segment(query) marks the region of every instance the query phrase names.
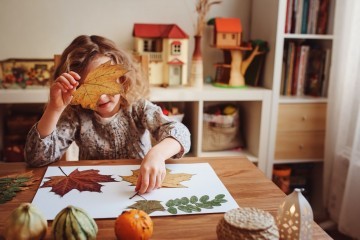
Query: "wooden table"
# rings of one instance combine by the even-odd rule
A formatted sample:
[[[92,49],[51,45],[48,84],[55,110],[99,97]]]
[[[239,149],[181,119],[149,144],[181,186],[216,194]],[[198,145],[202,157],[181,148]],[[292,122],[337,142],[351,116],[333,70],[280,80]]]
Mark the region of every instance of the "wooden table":
[[[255,207],[269,212],[276,217],[278,207],[286,195],[252,163],[245,158],[235,157],[217,157],[215,158],[186,158],[179,160],[168,160],[167,163],[203,163],[208,161],[230,193],[241,207]],[[196,215],[188,215],[153,217],[154,225],[154,233],[152,239],[217,239],[216,232],[216,227],[223,214],[200,214]],[[0,237],[4,232],[4,224],[5,220],[12,210],[24,202],[31,202],[37,190],[39,183],[26,190],[18,193],[14,199],[4,204],[0,205]],[[0,176],[16,173],[22,173],[32,170],[36,176],[43,177],[46,167],[38,168],[29,168],[23,163],[0,163]],[[119,165],[140,164],[139,160],[94,160],[90,161],[83,161],[69,162],[61,161],[51,165],[53,166],[90,165]],[[101,219],[96,221],[99,228],[98,239],[115,239],[114,230],[114,223],[115,219]],[[314,222],[314,235],[313,239],[332,239]],[[51,221],[49,225],[47,239],[50,238]]]

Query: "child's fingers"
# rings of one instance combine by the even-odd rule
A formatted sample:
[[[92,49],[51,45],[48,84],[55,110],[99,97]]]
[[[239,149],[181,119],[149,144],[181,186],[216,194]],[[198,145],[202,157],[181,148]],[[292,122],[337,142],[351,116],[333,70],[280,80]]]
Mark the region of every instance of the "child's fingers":
[[[59,77],[57,78],[56,83],[60,83],[65,89],[69,90],[74,88],[72,84],[71,84],[69,79],[72,79],[71,75],[70,75],[66,73],[63,74]]]
[[[53,87],[54,87],[61,90],[61,91],[66,93],[68,90],[66,86],[60,82],[57,81],[54,85]]]
[[[135,189],[136,192],[138,192],[141,186],[141,180],[142,178],[141,173],[138,177],[137,182]]]
[[[81,78],[80,75],[78,73],[71,71],[68,73],[66,73],[72,77],[69,79],[70,83],[74,86],[76,86],[80,83],[78,82]]]
[[[160,188],[162,184],[162,174],[161,173],[157,175],[156,179],[156,183],[155,188]]]
[[[149,184],[149,175],[147,174],[143,175],[141,177],[141,184],[140,188],[138,192],[141,194],[143,194],[147,191]]]
[[[150,174],[149,180],[149,184],[146,190],[144,191],[148,192],[151,192],[155,187],[157,183],[157,176],[153,174],[151,176]]]
[[[80,78],[81,78],[79,74],[73,71],[70,71],[69,74],[76,80],[80,80]]]

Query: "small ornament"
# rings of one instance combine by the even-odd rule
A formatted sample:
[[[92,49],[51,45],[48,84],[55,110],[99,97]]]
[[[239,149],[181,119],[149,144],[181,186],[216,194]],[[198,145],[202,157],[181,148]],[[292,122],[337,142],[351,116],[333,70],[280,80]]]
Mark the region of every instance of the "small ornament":
[[[310,205],[306,199],[301,193],[303,189],[295,188],[293,192],[289,195],[285,197],[284,202],[280,206],[278,211],[277,222],[278,227],[280,235],[280,239],[312,239],[312,235],[313,213]]]

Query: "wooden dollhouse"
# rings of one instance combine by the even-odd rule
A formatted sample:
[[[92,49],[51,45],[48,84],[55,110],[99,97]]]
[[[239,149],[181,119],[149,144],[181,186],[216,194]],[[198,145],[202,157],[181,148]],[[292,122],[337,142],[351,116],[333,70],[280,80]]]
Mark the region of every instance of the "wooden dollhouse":
[[[148,71],[149,84],[157,86],[174,86],[185,85],[187,84],[188,52],[188,45],[189,37],[180,27],[175,24],[148,24],[136,23],[133,28],[134,48],[135,55],[144,56],[148,59]]]

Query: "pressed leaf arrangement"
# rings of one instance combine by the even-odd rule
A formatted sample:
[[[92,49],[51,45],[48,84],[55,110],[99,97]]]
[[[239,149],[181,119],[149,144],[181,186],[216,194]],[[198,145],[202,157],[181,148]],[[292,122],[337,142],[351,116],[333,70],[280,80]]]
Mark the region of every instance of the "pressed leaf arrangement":
[[[29,186],[33,185],[35,181],[39,180],[38,178],[34,178],[33,172],[29,170],[29,172],[22,174],[16,174],[5,176],[0,178],[0,204],[2,204],[14,198],[19,191],[25,190],[29,188]]]
[[[221,204],[227,202],[227,201],[224,194],[219,194],[214,197],[211,201],[209,195],[204,195],[199,198],[196,196],[191,196],[190,198],[186,197],[171,199],[166,202],[167,210],[169,213],[173,214],[177,214],[179,210],[188,213],[197,212],[201,212],[203,208],[204,209],[211,209],[215,207],[221,206]]]

